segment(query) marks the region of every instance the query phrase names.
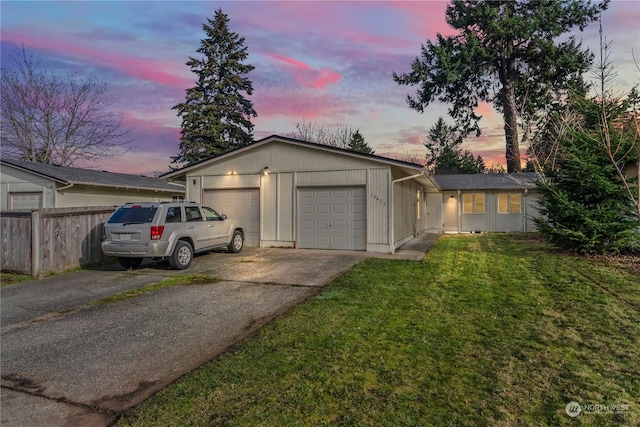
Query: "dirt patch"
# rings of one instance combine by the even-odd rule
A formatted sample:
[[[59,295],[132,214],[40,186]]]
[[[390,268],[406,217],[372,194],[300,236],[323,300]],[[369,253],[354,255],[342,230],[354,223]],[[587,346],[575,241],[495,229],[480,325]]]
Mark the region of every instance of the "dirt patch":
[[[635,274],[640,274],[640,256],[626,255],[599,255],[590,257],[609,266],[623,269]]]

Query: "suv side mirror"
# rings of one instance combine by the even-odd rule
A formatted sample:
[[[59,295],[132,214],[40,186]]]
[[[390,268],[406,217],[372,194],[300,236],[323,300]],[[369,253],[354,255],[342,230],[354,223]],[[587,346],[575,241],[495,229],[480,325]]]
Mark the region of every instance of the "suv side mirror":
[[[227,215],[226,214],[222,214],[220,217],[221,220],[223,221],[227,219]]]

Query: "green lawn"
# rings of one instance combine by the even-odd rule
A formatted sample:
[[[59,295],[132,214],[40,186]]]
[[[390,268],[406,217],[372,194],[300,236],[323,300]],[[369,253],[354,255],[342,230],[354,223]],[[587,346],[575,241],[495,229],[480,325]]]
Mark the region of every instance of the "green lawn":
[[[582,425],[640,425],[640,274],[623,263],[597,261],[553,252],[534,235],[485,234],[441,237],[422,262],[368,259],[313,297],[229,351],[160,392],[120,418],[117,425],[195,425],[288,426],[345,425],[388,426],[421,425],[447,426]],[[583,412],[576,418],[569,417],[564,409],[571,400],[582,404]],[[593,405],[618,405],[618,414],[606,413],[611,407],[589,407]]]

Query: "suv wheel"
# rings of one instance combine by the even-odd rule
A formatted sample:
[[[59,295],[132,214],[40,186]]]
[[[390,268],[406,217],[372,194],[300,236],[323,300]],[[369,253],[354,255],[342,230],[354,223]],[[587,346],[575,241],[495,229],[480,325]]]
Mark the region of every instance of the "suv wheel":
[[[243,234],[238,230],[235,230],[232,237],[231,242],[228,247],[228,251],[232,253],[238,253],[242,250],[244,242]]]
[[[136,268],[140,266],[143,260],[143,258],[131,258],[119,257],[118,260],[119,264],[125,269]]]
[[[188,242],[181,240],[177,244],[172,254],[169,258],[169,262],[172,268],[181,270],[188,268],[191,264],[193,256],[193,250],[191,246]]]

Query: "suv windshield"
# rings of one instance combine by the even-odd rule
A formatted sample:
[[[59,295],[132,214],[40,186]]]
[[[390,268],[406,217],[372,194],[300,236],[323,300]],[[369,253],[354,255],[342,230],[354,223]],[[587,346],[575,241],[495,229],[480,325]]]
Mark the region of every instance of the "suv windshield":
[[[151,223],[156,213],[157,207],[149,207],[127,208],[122,207],[116,211],[109,220],[108,223]]]

